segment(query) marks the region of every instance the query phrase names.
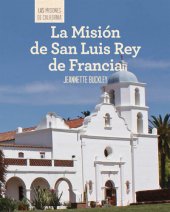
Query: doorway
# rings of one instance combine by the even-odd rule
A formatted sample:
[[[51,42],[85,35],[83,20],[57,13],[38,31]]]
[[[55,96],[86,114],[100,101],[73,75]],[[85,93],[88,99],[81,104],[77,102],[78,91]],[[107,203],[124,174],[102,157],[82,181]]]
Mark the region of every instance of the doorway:
[[[110,180],[108,180],[105,184],[105,198],[108,202],[108,203],[112,205],[116,205],[117,200],[116,197],[116,189],[114,183]]]

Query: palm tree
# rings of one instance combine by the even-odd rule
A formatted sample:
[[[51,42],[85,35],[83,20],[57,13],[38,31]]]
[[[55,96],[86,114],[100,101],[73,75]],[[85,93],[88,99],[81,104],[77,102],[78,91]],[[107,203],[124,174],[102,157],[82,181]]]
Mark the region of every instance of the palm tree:
[[[157,116],[159,117],[151,116],[153,120],[149,120],[151,126],[149,127],[151,131],[152,128],[157,128],[158,132],[158,143],[160,162],[160,176],[161,174],[160,181],[160,186],[163,188],[165,188],[166,184],[166,169],[165,171],[166,165],[166,159],[167,157],[170,158],[170,114],[166,114],[164,118],[163,119],[161,115]]]
[[[4,163],[4,155],[2,150],[0,150],[0,182],[5,183],[5,177],[7,169],[6,171],[6,165]]]
[[[5,178],[7,170],[7,168],[5,164],[4,163],[4,155],[1,149],[0,152],[0,198],[2,195],[2,186],[5,182]]]

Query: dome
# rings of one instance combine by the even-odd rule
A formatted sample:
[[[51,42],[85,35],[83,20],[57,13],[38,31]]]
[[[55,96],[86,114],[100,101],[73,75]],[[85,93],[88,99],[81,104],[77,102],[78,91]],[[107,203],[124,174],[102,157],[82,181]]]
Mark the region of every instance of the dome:
[[[108,82],[108,84],[123,82],[132,82],[137,83],[138,81],[137,77],[132,73],[128,71],[116,71],[109,77]]]

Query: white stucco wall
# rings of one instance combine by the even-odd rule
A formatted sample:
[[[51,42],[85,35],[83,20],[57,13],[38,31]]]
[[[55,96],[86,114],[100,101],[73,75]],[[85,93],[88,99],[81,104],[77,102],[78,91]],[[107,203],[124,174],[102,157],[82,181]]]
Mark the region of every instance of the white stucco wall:
[[[138,138],[138,141],[136,145],[135,152],[135,183],[136,191],[147,190],[158,189],[160,188],[159,183],[159,173],[158,154],[158,147],[157,138],[158,137],[154,136],[147,137],[142,136]]]
[[[94,201],[100,201],[105,199],[105,192],[104,188],[107,181],[110,180],[116,185],[117,191],[118,205],[121,205],[121,200],[120,169],[119,164],[114,164],[114,162],[120,162],[120,160],[126,163],[122,166],[123,168],[123,174],[122,178],[123,184],[122,183],[123,189],[123,200],[124,204],[132,201],[130,192],[127,196],[126,192],[125,183],[128,179],[131,183],[131,150],[130,141],[126,140],[122,141],[117,139],[109,139],[111,140],[96,138],[97,139],[89,138],[82,138],[83,146],[83,151],[84,159],[83,163],[84,171],[84,180],[85,182],[90,180],[94,183],[94,187],[93,191],[89,196],[89,200]],[[103,154],[106,147],[112,148],[112,154],[107,157]],[[95,161],[98,161],[97,167],[97,171],[95,165]],[[97,187],[97,197],[96,194],[96,185]],[[96,172],[97,172],[97,180],[96,177]]]
[[[74,176],[74,180],[70,181],[72,182],[73,189],[74,187],[75,192],[83,193],[82,176],[82,164],[81,147],[80,134],[78,131],[74,130],[69,130],[71,131],[66,130],[62,130],[60,129],[56,130],[54,129],[52,134],[53,142],[53,150],[52,155],[53,153],[53,158],[57,159],[68,160],[74,160],[74,169],[76,172],[76,174]],[[69,169],[64,167],[63,167],[62,169]]]
[[[45,159],[51,159],[51,149],[37,148],[39,149],[35,148],[20,148],[14,147],[16,148],[12,147],[1,147],[1,149],[3,149],[3,152],[5,156],[5,158],[19,158],[17,154],[21,152],[24,153],[24,158],[35,159],[40,159],[40,152],[45,152]]]
[[[16,135],[16,144],[23,145],[21,144],[28,145],[43,146],[47,147],[51,147],[52,145],[52,137],[51,128],[45,128],[47,129],[36,130],[28,132],[18,133]]]

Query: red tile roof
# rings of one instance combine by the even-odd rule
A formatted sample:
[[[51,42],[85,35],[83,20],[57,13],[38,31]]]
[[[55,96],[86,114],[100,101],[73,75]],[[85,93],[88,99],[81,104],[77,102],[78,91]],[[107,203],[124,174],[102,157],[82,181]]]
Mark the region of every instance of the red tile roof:
[[[1,141],[0,146],[1,148],[1,146],[4,147],[11,147],[16,148],[14,147],[19,148],[34,148],[37,149],[35,148],[42,149],[51,149],[51,147],[45,146],[40,146],[26,145],[18,145],[14,143],[10,144],[11,143],[2,143]]]
[[[11,141],[15,140],[16,130],[15,131],[11,131],[0,133],[0,142],[4,142]],[[68,120],[64,122],[71,128],[76,128],[80,127],[83,123],[84,119],[83,118],[79,118],[79,119]],[[28,132],[34,130],[35,130],[36,127],[31,127],[29,128],[23,128],[23,132]]]
[[[16,130],[15,131],[11,131],[0,133],[0,142],[6,141],[10,141],[15,140]],[[35,130],[36,127],[31,127],[29,128],[23,128],[23,132],[28,132],[34,130]]]
[[[71,128],[77,128],[81,126],[82,126],[84,119],[82,118],[78,118],[80,119],[76,119],[65,121],[65,123]]]

